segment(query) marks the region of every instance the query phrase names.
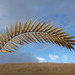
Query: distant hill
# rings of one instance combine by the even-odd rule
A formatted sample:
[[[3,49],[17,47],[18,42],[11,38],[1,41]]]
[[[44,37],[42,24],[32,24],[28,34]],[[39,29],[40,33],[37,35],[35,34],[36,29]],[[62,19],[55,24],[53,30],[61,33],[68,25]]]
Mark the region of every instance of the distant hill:
[[[18,63],[14,64],[0,64],[0,75],[75,75],[75,64],[66,64],[68,63],[64,64],[52,63],[22,63],[16,64]]]

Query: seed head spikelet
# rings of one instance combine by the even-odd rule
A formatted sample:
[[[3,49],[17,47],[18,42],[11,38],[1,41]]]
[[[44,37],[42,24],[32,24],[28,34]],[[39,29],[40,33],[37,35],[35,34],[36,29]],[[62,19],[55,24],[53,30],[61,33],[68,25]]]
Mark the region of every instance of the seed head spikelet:
[[[44,22],[41,21],[43,20],[39,21],[36,25],[37,19],[32,23],[31,24],[32,20],[32,18],[28,23],[28,19],[25,23],[23,27],[21,21],[18,26],[18,24],[17,21],[14,28],[13,29],[12,24],[9,30],[7,26],[6,29],[6,35],[3,30],[1,35],[0,33],[0,52],[10,53],[15,52],[12,50],[17,50],[17,48],[19,48],[18,44],[21,45],[25,45],[23,44],[27,45],[25,44],[39,43],[37,44],[41,43],[45,44],[45,42],[49,43],[52,44],[50,43],[56,44],[56,45],[65,47],[70,50],[75,50],[73,46],[75,45],[75,40],[72,39],[75,38],[75,36],[71,36],[71,34],[66,34],[65,30],[64,32],[63,30],[65,29],[58,27],[54,27],[55,24],[51,24],[53,23],[51,22],[47,24],[46,25],[46,21]]]

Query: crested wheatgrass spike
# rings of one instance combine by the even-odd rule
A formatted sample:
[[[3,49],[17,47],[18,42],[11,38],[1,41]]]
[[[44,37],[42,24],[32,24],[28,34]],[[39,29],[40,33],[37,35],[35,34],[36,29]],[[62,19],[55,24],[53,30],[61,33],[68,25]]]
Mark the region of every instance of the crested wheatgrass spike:
[[[46,21],[41,24],[42,20],[40,21],[36,24],[37,18],[31,25],[32,19],[28,22],[28,19],[25,23],[23,27],[21,21],[18,26],[18,24],[17,21],[14,28],[13,29],[12,24],[9,30],[7,26],[6,29],[6,35],[3,30],[1,35],[0,33],[0,52],[10,53],[15,52],[12,50],[18,50],[16,49],[20,47],[16,46],[19,44],[20,45],[36,43],[38,44],[41,43],[45,44],[45,42],[49,43],[52,44],[50,43],[56,44],[60,46],[66,47],[68,50],[75,50],[73,46],[75,45],[75,40],[73,40],[75,37],[75,36],[71,36],[71,34],[66,34],[66,32],[61,30],[63,30],[63,28],[57,29],[60,27],[54,27],[55,24],[51,24],[53,23],[51,22],[45,25]]]

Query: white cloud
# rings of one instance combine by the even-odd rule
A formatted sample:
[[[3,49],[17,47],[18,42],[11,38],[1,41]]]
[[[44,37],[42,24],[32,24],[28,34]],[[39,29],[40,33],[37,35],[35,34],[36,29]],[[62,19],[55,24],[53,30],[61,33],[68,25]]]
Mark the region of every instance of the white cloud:
[[[65,54],[59,57],[60,56],[49,54],[50,62],[54,62],[61,63],[75,63],[75,60],[71,54]]]
[[[65,63],[69,60],[68,57],[67,53],[65,56],[64,54],[61,58],[62,62]]]
[[[49,57],[52,62],[56,61],[59,57],[60,56],[49,54]]]
[[[72,61],[75,63],[75,60]]]
[[[46,60],[45,59],[40,57],[35,57],[37,58],[39,62],[46,62]]]

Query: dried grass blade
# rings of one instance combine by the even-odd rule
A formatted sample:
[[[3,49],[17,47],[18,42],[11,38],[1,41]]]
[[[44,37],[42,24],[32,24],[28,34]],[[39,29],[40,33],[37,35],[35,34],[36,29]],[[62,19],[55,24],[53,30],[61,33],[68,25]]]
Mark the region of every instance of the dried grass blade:
[[[35,39],[33,38],[29,32],[27,32],[27,33],[33,41],[37,43]]]
[[[0,39],[2,47],[4,46],[4,42],[2,37],[0,33]]]
[[[16,36],[18,31],[18,23],[16,21],[15,27],[14,36]]]
[[[36,25],[32,30],[32,32],[36,30],[35,29],[39,26],[42,21],[42,19],[40,22],[36,24]]]
[[[21,43],[11,39],[11,41],[17,44],[22,45],[24,44],[21,44]]]
[[[19,39],[28,44],[28,42],[24,40],[21,36],[17,36]]]
[[[15,50],[17,49],[8,44],[5,44],[5,46],[6,46]]]
[[[27,20],[24,25],[22,30],[22,34],[24,32],[28,22],[28,20]]]
[[[7,43],[12,45],[13,46],[17,48],[19,48],[19,47],[11,42],[7,42]]]
[[[12,26],[11,24],[11,29],[10,30],[11,34],[10,35],[12,39],[13,37],[13,31]]]
[[[14,39],[23,45],[24,43],[20,40],[19,39],[14,37],[13,39]]]
[[[9,31],[7,26],[6,29],[7,36],[8,42],[10,40],[9,37]]]
[[[7,41],[6,40],[6,36],[4,32],[3,30],[2,35],[4,39],[5,44]]]
[[[43,41],[37,32],[35,32],[35,33],[38,38],[38,40],[39,38],[41,42],[44,43]]]
[[[57,37],[57,35],[56,37],[53,33],[53,36],[58,45],[61,46],[61,44]]]
[[[1,42],[0,45],[0,51],[2,49],[1,46]]]
[[[0,52],[9,53],[14,51],[3,50],[0,50]]]
[[[45,34],[43,31],[42,33],[48,42],[51,43],[49,40],[49,39]]]
[[[59,33],[54,34],[56,35],[61,35],[67,33],[65,32],[61,32]]]
[[[4,47],[4,49],[10,52],[13,50],[8,49],[10,48]]]
[[[58,29],[60,30],[53,31],[52,34],[58,33],[59,32],[63,30],[64,29]]]
[[[32,31],[31,34],[35,37],[37,41],[41,43],[40,41]]]
[[[75,45],[75,43],[70,43],[73,45]]]
[[[28,31],[29,33],[35,24],[37,20],[38,19],[36,19],[31,26]]]
[[[44,30],[44,32],[46,32],[52,28],[55,24],[52,25]]]
[[[18,33],[19,35],[22,28],[22,23],[20,21],[18,28]]]
[[[60,27],[57,27],[53,28],[53,29],[48,31],[48,33],[52,32],[59,28]]]
[[[74,47],[71,45],[71,43],[67,41],[62,38],[64,42],[66,45],[66,47],[67,45],[69,49],[73,49],[74,51]]]
[[[58,44],[55,38],[56,37],[52,37],[54,36],[50,33],[49,34],[54,42],[57,44]]]
[[[25,33],[23,33],[27,38],[33,42],[33,40]]]
[[[51,42],[54,43],[51,36],[46,32],[45,32]]]
[[[32,19],[31,19],[26,28],[25,31],[26,32],[29,28],[32,21]]]
[[[39,35],[43,38],[43,40],[47,42],[45,37],[43,36],[41,32],[38,31]]]
[[[36,30],[37,31],[38,31],[43,27],[46,22],[46,21],[42,23]]]
[[[75,40],[67,39],[63,39],[66,41],[71,42],[75,42]]]
[[[65,37],[70,35],[72,34],[62,34],[58,36],[62,37]]]
[[[24,38],[26,40],[31,43],[30,39],[29,41],[28,38],[27,39],[24,35],[20,34],[20,36]]]
[[[52,22],[48,23],[47,25],[40,29],[40,32],[47,28]]]
[[[68,37],[64,37],[64,39],[70,39],[75,38],[75,36],[72,36]]]

